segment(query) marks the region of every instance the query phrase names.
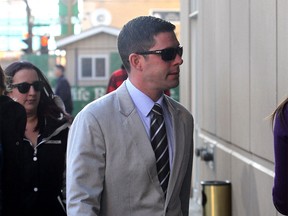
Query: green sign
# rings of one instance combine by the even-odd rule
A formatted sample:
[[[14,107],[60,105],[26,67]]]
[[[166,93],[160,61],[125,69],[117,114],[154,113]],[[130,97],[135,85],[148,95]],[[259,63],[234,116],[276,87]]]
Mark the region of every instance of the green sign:
[[[74,107],[73,112],[73,116],[77,115],[77,113],[83,109],[87,104],[97,99],[106,94],[106,86],[74,86],[71,88],[73,101]],[[179,101],[179,89],[178,87],[170,90],[171,96],[173,98],[178,101]]]
[[[80,111],[89,103],[99,98],[104,95],[105,95],[106,91],[106,86],[79,86],[75,87],[75,86],[71,88],[73,101],[74,108],[73,111],[73,116],[74,116]]]
[[[170,94],[172,95],[170,95],[174,100],[179,101],[180,97],[179,99],[179,87],[175,87],[177,88],[170,89]]]

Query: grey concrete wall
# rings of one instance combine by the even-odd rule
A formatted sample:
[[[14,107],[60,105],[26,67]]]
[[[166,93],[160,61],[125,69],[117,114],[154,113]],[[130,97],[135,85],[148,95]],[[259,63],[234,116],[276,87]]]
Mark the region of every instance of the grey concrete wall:
[[[183,93],[180,97],[182,102],[190,108],[195,117],[196,128],[195,133],[196,148],[207,147],[214,155],[214,162],[205,162],[199,157],[195,157],[193,186],[201,188],[198,183],[202,180],[230,180],[232,184],[232,206],[233,216],[274,216],[278,215],[272,203],[272,192],[274,173],[273,135],[270,121],[268,117],[280,101],[288,95],[288,60],[288,2],[284,0],[199,0],[196,11],[185,5],[195,5],[195,0],[181,0],[181,29],[183,29],[181,33],[184,49],[189,49],[184,57],[180,88]],[[185,86],[188,82],[193,86],[186,89],[194,89],[191,93],[185,92]]]

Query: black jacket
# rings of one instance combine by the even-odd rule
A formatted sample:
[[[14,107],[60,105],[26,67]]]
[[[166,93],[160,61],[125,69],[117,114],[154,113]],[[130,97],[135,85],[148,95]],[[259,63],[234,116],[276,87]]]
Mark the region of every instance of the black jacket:
[[[65,106],[65,109],[67,113],[72,114],[73,108],[73,104],[71,92],[71,88],[69,83],[67,79],[63,76],[62,76],[58,78],[56,83],[55,94],[59,96],[62,100]]]
[[[10,97],[6,96],[0,96],[0,167],[1,171],[0,186],[0,215],[2,215],[3,201],[2,201],[4,196],[2,195],[3,187],[3,171],[2,171],[4,163],[3,156],[4,158],[3,151],[3,138],[8,136],[12,138],[12,136],[15,140],[19,140],[24,134],[26,123],[26,112],[23,106],[18,103],[13,101]],[[18,156],[13,157],[12,155],[11,160]]]
[[[38,119],[43,122],[44,128],[40,129],[42,132],[38,138],[37,146],[33,148],[29,141],[23,135],[25,126],[23,131],[19,131],[19,135],[12,132],[8,133],[3,138],[3,152],[4,156],[3,179],[3,208],[4,216],[18,216],[23,215],[36,216],[59,216],[66,215],[61,205],[62,192],[64,181],[65,164],[68,129],[69,124],[65,121],[48,118],[44,119]]]

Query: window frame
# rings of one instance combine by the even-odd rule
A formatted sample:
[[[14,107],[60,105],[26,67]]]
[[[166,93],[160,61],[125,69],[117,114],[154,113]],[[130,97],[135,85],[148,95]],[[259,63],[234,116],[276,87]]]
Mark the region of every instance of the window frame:
[[[99,80],[106,80],[108,79],[109,71],[109,56],[104,54],[96,54],[94,55],[79,55],[78,60],[78,80],[83,81],[94,80],[92,81]],[[93,60],[91,62],[92,66],[91,64],[92,71],[91,76],[87,77],[85,77],[83,76],[82,67],[82,61],[85,57],[86,58]],[[97,76],[96,69],[96,60],[99,59],[104,59],[105,63],[104,62],[105,67],[104,76]]]

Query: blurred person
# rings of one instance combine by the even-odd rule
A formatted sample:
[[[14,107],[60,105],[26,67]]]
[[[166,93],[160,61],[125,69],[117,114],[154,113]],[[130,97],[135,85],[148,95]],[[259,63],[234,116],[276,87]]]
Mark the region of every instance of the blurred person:
[[[190,112],[177,102],[164,94],[164,90],[176,87],[179,83],[180,66],[183,62],[182,55],[182,49],[175,35],[175,26],[169,22],[150,16],[142,16],[129,21],[120,32],[118,39],[118,49],[123,62],[128,73],[128,77],[119,88],[89,104],[76,116],[69,133],[67,155],[67,211],[69,216],[114,216],[118,215],[157,216],[188,216],[192,169],[193,153],[193,118]]]
[[[2,140],[2,136],[8,135],[12,135],[17,137],[22,136],[22,138],[24,133],[26,122],[26,113],[24,107],[18,103],[13,101],[10,97],[3,95],[3,94],[5,90],[5,80],[4,73],[0,65],[0,171],[1,175],[0,180],[0,215],[3,215],[2,210],[3,206],[2,187],[2,178],[3,159]]]
[[[287,102],[288,104],[288,97],[282,102],[278,106],[272,114],[273,129],[274,141],[274,151],[275,167],[275,171],[274,184],[272,193],[274,206],[280,213],[284,215],[288,215],[288,184],[287,186],[288,178],[288,168],[287,164],[288,160],[288,110]]]
[[[15,101],[19,103],[24,107],[26,114],[24,119],[26,123],[19,133],[2,134],[4,162],[3,171],[3,216],[18,216],[23,215],[36,216],[62,216],[66,215],[62,192],[64,186],[65,162],[69,124],[64,111],[58,106],[61,101],[53,92],[47,80],[41,71],[36,66],[29,62],[23,61],[12,62],[5,70],[6,78],[6,94]]]
[[[0,215],[2,215],[2,165],[3,161],[2,146],[2,129],[3,121],[2,100],[2,96],[5,89],[4,76],[4,75],[1,65],[0,67]]]
[[[66,112],[71,115],[73,111],[73,104],[71,92],[71,87],[68,81],[65,76],[65,68],[63,65],[57,64],[55,67],[54,73],[57,79],[56,81],[55,94],[59,96],[62,100],[64,103]]]
[[[113,72],[110,77],[109,80],[107,88],[106,93],[109,93],[117,89],[123,82],[123,81],[127,79],[128,75],[126,70],[123,64],[121,64],[121,68]]]
[[[111,92],[117,89],[128,77],[127,71],[126,70],[122,62],[121,67],[121,68],[117,70],[112,73],[109,79],[108,85],[106,90],[106,94]],[[170,96],[170,90],[168,89],[167,91],[166,89],[164,93],[169,96]]]

